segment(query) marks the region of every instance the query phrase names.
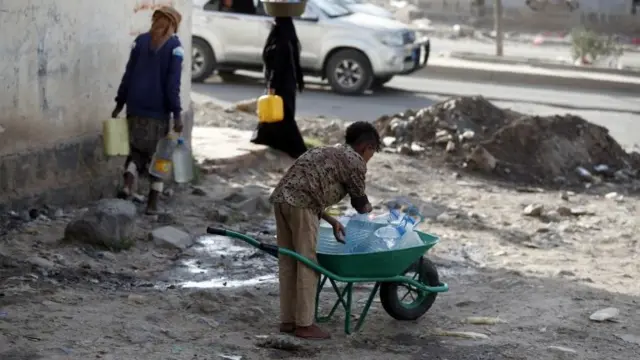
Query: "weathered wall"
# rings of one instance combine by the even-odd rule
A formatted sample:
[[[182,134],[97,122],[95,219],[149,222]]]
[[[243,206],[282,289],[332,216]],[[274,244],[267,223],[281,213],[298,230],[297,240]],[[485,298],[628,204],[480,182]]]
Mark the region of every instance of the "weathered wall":
[[[128,0],[106,1],[32,0],[0,0],[0,82],[2,89],[0,97],[0,204],[15,206],[38,202],[66,202],[83,201],[111,192],[123,159],[105,159],[102,153],[100,134],[103,120],[109,116],[114,104],[114,99],[127,59],[131,44],[135,35],[148,29],[153,8],[170,3],[184,15],[179,34],[185,48],[185,65],[183,69],[182,102],[187,120],[193,117],[190,108],[190,80],[191,0]]]

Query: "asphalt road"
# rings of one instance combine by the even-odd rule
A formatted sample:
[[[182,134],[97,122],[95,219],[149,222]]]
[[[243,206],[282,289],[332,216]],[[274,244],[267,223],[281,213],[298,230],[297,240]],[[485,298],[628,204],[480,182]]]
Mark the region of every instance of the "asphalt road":
[[[298,97],[297,110],[299,116],[316,116],[320,115],[354,121],[372,121],[384,114],[392,114],[411,108],[415,109],[428,106],[447,97],[461,95],[482,95],[502,107],[508,107],[521,112],[542,115],[574,113],[592,122],[608,127],[614,137],[625,146],[633,146],[640,143],[640,96],[636,97],[612,93],[601,93],[582,91],[578,89],[544,88],[539,87],[504,85],[492,83],[471,83],[456,81],[429,79],[427,71],[411,76],[399,76],[390,81],[384,90],[360,96],[343,96],[331,92],[326,84],[321,83],[319,79],[308,78],[308,89]],[[258,80],[260,74],[247,72],[239,72],[237,78],[232,83],[222,83],[215,76],[206,84],[193,84],[192,89],[196,94],[214,98],[220,101],[232,103],[261,95],[264,87]]]

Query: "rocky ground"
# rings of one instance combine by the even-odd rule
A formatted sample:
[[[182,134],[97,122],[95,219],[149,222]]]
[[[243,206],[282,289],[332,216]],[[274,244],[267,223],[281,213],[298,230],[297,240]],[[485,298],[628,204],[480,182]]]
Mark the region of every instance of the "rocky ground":
[[[238,242],[218,237],[201,237],[207,225],[214,224],[250,234],[266,242],[274,242],[274,227],[265,198],[290,162],[274,153],[266,152],[251,167],[232,170],[219,168],[193,187],[168,191],[162,205],[171,213],[155,217],[135,216],[135,226],[126,226],[133,218],[127,205],[112,201],[85,209],[36,209],[30,214],[8,214],[6,232],[0,239],[0,359],[328,359],[454,359],[459,360],[640,359],[639,265],[637,232],[640,224],[636,198],[630,187],[604,179],[591,185],[588,193],[563,189],[552,190],[475,177],[421,157],[382,152],[369,163],[368,192],[377,206],[402,195],[420,208],[427,219],[421,228],[440,237],[441,241],[428,255],[439,267],[441,279],[449,283],[451,292],[439,295],[432,309],[418,322],[398,322],[390,318],[376,301],[362,331],[350,336],[343,335],[341,314],[325,326],[334,333],[332,341],[306,342],[275,334],[278,305],[275,260]],[[136,240],[129,250],[115,251],[100,248],[80,235],[85,230],[73,219],[111,212],[118,210],[120,229]],[[198,124],[253,129],[256,118],[235,110],[226,112],[209,105],[198,109]],[[344,127],[338,120],[300,120],[306,134],[332,137],[327,129]],[[592,313],[611,307],[612,318],[604,321],[589,320]],[[325,310],[332,296],[327,290],[322,300]],[[365,298],[368,288],[361,286],[356,299]],[[68,223],[75,223],[76,231],[64,233]],[[490,317],[479,325],[470,317]],[[109,240],[109,232],[97,238]]]

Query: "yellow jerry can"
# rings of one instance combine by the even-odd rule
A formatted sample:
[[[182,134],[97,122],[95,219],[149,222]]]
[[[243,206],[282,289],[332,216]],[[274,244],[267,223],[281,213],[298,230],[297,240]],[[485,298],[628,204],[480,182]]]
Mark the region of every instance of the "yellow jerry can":
[[[126,118],[111,118],[103,122],[103,135],[104,153],[108,156],[127,156],[130,152],[130,144],[128,124]]]
[[[257,103],[257,113],[259,122],[264,123],[273,123],[282,121],[284,117],[284,108],[283,99],[279,96],[270,92],[267,94],[263,95],[258,98]]]

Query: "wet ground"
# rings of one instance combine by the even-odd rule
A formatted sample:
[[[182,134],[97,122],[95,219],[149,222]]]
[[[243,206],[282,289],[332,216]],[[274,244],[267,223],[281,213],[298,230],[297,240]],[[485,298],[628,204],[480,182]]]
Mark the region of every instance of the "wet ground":
[[[221,223],[220,212],[230,207],[223,199],[233,192],[231,184],[273,186],[282,172],[272,164],[209,177],[199,186],[199,195],[180,191],[164,203],[172,208],[172,216],[141,219],[141,238],[133,249],[117,254],[83,245],[58,242],[68,218],[27,223],[0,240],[0,359],[328,359],[450,359],[462,360],[631,359],[640,358],[640,323],[638,277],[637,211],[632,193],[616,201],[602,196],[540,190],[522,191],[481,180],[466,178],[397,155],[379,154],[369,167],[376,170],[367,187],[375,204],[400,196],[411,198],[427,218],[423,228],[442,238],[429,254],[451,291],[438,296],[432,309],[417,321],[402,322],[391,319],[376,299],[361,332],[348,336],[343,333],[343,312],[338,311],[333,320],[323,325],[333,333],[332,341],[308,342],[277,334],[278,300],[275,259],[238,241],[218,236],[203,236],[207,225],[226,226],[255,236],[264,242],[273,242],[274,228],[270,213],[258,211],[233,222],[233,212]],[[185,251],[160,248],[146,240],[145,232],[167,223],[203,237]],[[610,306],[620,311],[613,321],[597,322],[588,320],[592,313]],[[552,213],[560,206],[591,209],[591,215],[562,217]],[[531,203],[544,205],[546,216],[522,216],[522,208]],[[361,310],[371,286],[358,286],[354,301]],[[467,319],[478,316],[501,320],[494,325],[473,325]],[[323,311],[328,311],[336,298],[328,288],[321,297]],[[604,186],[603,193],[615,190]]]

